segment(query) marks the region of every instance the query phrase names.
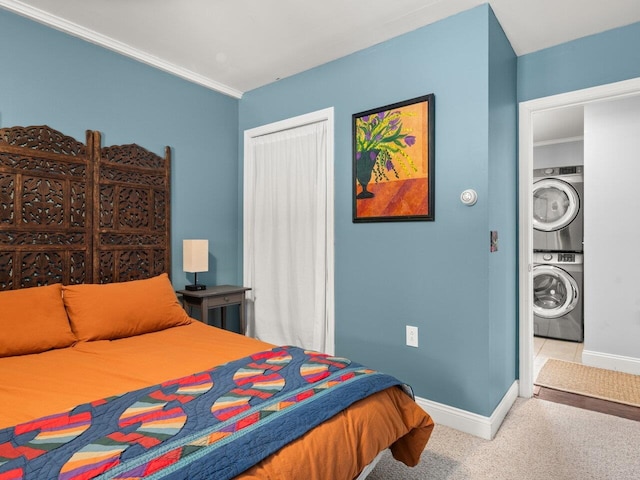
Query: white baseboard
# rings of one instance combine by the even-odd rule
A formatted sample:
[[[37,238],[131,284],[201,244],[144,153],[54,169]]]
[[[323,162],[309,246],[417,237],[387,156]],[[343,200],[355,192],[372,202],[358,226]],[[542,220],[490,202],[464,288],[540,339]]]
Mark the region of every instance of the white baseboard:
[[[587,350],[583,350],[582,357],[582,363],[589,366],[628,373],[638,375],[640,375],[640,358],[622,356]]]
[[[515,401],[518,395],[518,381],[516,380],[506,393],[490,417],[484,416],[422,398],[416,396],[416,403],[422,407],[433,419],[436,424],[440,424],[488,440],[492,440],[500,427],[505,417]]]

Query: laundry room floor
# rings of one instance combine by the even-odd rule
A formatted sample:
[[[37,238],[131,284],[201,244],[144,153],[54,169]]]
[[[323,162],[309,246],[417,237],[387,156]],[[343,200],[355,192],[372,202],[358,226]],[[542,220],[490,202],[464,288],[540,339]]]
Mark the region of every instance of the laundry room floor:
[[[534,379],[537,377],[547,359],[550,358],[578,363],[582,363],[582,355],[584,344],[575,342],[552,339],[534,336]]]
[[[638,421],[640,422],[640,408],[615,402],[594,398],[550,388],[534,385],[534,397],[540,399],[604,413]],[[582,363],[582,355],[584,344],[574,342],[543,338],[534,336],[534,379],[536,379],[547,359],[552,358],[577,363]]]

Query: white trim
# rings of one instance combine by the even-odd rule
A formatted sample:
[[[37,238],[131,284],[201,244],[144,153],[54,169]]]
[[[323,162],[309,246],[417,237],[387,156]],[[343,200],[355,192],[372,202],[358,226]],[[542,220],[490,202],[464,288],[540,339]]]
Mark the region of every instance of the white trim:
[[[520,396],[530,398],[533,394],[533,354],[534,350],[533,339],[533,283],[532,274],[533,252],[533,204],[532,200],[533,178],[533,127],[532,110],[528,109],[526,104],[521,103],[519,109],[519,252],[519,376]]]
[[[527,101],[520,103],[519,108],[519,288],[520,295],[519,304],[519,373],[520,397],[530,398],[533,394],[533,304],[532,261],[533,235],[532,216],[533,128],[532,116],[535,112],[554,109],[640,94],[640,77],[619,82]]]
[[[533,146],[536,147],[552,145],[568,143],[580,142],[584,140],[584,136],[575,136],[573,137],[567,137],[565,138],[534,142]]]
[[[484,439],[491,440],[494,438],[504,419],[518,396],[518,381],[515,381],[506,393],[490,417],[484,416],[422,398],[416,397],[416,403],[430,415],[436,424],[443,425]]]
[[[582,363],[589,366],[628,373],[636,375],[640,375],[640,358],[630,357],[587,350],[583,350],[582,357]]]
[[[254,138],[273,133],[324,121],[327,122],[327,222],[327,309],[328,313],[326,337],[326,353],[333,355],[335,351],[335,238],[334,229],[335,219],[334,196],[334,165],[335,161],[334,142],[334,108],[330,107],[325,109],[305,114],[244,131],[243,198],[253,191],[248,179],[253,178],[252,161],[253,150],[251,144]],[[243,260],[243,278],[249,278],[247,258],[249,254],[247,246],[250,232],[247,226],[247,220],[249,216],[248,208],[249,202],[243,200]]]
[[[334,107],[330,107],[325,109],[316,111],[264,125],[244,131],[245,149],[249,139],[274,133],[323,121],[327,121],[331,132],[333,132]],[[333,158],[333,138],[331,138],[331,144],[327,146],[331,148],[330,154]]]
[[[242,98],[243,92],[223,84],[197,73],[166,61],[156,56],[130,46],[124,43],[34,7],[17,0],[0,0],[1,7],[20,15],[58,30],[126,56],[184,79],[210,89],[238,99]]]

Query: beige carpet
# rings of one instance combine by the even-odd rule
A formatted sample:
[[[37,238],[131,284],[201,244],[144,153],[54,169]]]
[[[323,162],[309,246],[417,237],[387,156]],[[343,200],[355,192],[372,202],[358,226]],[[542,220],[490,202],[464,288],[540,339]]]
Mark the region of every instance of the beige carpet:
[[[640,407],[640,376],[621,372],[602,369],[571,362],[549,359],[545,363],[534,384],[554,389],[612,401],[623,404]]]
[[[640,422],[536,399],[526,399],[518,398],[493,441],[485,440],[436,424],[431,438],[422,455],[420,465],[410,468],[394,460],[388,451],[366,480],[638,480],[640,476],[640,456],[637,449],[640,444]]]

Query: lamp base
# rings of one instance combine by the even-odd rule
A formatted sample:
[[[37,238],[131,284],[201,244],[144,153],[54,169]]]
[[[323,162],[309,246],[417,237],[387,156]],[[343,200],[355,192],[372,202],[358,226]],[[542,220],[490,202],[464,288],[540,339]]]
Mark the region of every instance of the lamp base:
[[[185,288],[186,290],[193,291],[199,291],[206,290],[206,285],[200,284],[193,284],[191,285],[186,285]]]

